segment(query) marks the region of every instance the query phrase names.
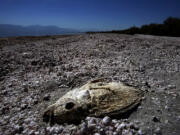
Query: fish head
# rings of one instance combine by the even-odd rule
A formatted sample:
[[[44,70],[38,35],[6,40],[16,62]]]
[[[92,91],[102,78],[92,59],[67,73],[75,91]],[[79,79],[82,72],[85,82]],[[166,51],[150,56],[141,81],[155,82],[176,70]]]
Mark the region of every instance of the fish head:
[[[54,104],[48,107],[48,108],[44,113],[43,117],[43,121],[50,123],[52,126],[55,123],[61,124],[66,123],[70,123],[79,124],[82,118],[83,120],[87,114],[86,114],[88,110],[88,104],[83,104],[79,103],[76,101],[72,99],[68,98],[63,98]]]

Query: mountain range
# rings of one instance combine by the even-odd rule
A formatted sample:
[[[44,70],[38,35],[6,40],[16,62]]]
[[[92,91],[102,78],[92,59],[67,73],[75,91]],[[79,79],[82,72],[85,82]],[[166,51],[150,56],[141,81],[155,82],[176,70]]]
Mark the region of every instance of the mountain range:
[[[17,36],[37,36],[50,35],[54,35],[69,34],[73,34],[80,33],[80,31],[74,29],[66,28],[62,28],[55,26],[44,26],[38,25],[24,26],[18,25],[4,24],[0,24],[0,37],[4,37]]]

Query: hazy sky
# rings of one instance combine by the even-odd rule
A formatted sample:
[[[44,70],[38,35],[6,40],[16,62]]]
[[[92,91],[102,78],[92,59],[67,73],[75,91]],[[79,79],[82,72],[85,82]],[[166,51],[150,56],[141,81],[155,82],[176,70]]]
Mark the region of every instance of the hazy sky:
[[[163,20],[170,16],[176,17],[180,17],[180,0],[0,0],[0,24],[7,24],[30,25],[56,25],[60,27],[74,28],[79,29],[95,29],[100,30],[123,29],[134,25],[139,26],[143,24],[147,24],[152,22],[161,23],[163,22]]]

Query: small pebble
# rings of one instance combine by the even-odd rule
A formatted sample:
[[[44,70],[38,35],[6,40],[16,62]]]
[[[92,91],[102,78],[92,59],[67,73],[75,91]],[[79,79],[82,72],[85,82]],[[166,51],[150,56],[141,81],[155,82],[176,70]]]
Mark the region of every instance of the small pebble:
[[[177,120],[180,121],[180,114],[178,117],[177,115]]]
[[[157,127],[154,132],[155,133],[157,134],[155,135],[161,135],[161,131],[160,127]]]
[[[135,130],[138,130],[139,128],[137,124],[135,124],[133,125]]]
[[[113,135],[119,135],[119,133],[117,132],[113,132]]]
[[[88,124],[96,124],[96,119],[95,118],[91,118],[88,122]]]
[[[113,119],[112,122],[113,124],[117,124],[118,121],[115,119]]]
[[[95,129],[96,128],[96,124],[88,124],[88,130],[90,130],[90,131]]]
[[[143,135],[143,133],[141,129],[139,130],[138,131],[138,135]]]
[[[128,129],[127,131],[126,129],[122,131],[122,135],[132,135],[132,134]]]
[[[80,134],[85,134],[87,131],[87,126],[88,125],[85,124],[81,125],[80,132]]]
[[[105,134],[108,135],[113,135],[113,131],[106,131]]]
[[[96,133],[93,134],[96,135],[100,135],[102,134]]]
[[[34,132],[35,135],[39,135],[40,134],[39,131]]]
[[[113,131],[114,129],[114,127],[110,126],[109,127],[109,131]]]
[[[116,129],[119,125],[119,123],[116,123],[114,126]]]
[[[22,110],[27,108],[28,106],[28,104],[22,104],[21,107]]]
[[[89,121],[91,118],[92,117],[86,117],[86,121]]]
[[[160,119],[158,117],[154,116],[153,116],[152,120],[154,121],[152,122],[160,122]]]
[[[33,103],[35,104],[33,105],[38,104],[38,99],[34,99]]]
[[[122,129],[126,127],[126,124],[124,122],[122,123],[117,127],[120,129]]]
[[[169,121],[167,120],[165,120],[165,124],[168,124]]]
[[[99,131],[100,134],[104,135],[105,133],[105,131],[102,127]]]
[[[25,92],[28,92],[28,86],[25,85],[23,88],[24,93]]]
[[[45,94],[45,97],[44,95],[43,100],[47,101],[50,100],[50,94]]]
[[[15,133],[21,133],[23,131],[23,127],[18,125],[17,125],[13,128],[15,128]]]
[[[109,125],[111,122],[111,118],[107,116],[103,118],[102,123],[105,125]]]

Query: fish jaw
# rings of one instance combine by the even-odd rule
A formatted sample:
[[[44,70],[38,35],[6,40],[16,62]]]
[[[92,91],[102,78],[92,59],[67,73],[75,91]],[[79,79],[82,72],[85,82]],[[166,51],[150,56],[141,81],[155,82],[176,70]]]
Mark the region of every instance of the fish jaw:
[[[54,104],[48,107],[48,109],[44,112],[43,119],[44,122],[48,122],[51,126],[52,125],[55,123],[61,124],[66,123],[70,123],[79,124],[81,120],[85,118],[86,115],[87,117],[88,111],[88,104],[83,104],[79,103],[72,99],[68,98],[61,97],[55,104]]]
[[[54,116],[54,112],[55,104],[54,104],[52,105],[51,105],[47,108],[43,114],[43,121],[49,123],[50,124],[54,124],[54,120],[53,122]]]

